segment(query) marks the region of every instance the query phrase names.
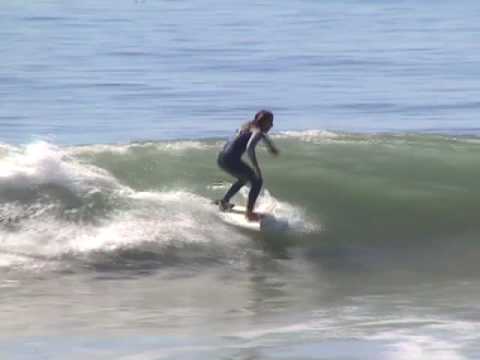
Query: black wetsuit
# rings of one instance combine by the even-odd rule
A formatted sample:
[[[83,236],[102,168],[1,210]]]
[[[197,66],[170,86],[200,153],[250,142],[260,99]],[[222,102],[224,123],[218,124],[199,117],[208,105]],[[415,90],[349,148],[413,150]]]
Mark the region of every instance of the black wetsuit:
[[[263,133],[254,131],[248,128],[241,130],[231,139],[226,143],[223,149],[220,153],[217,161],[219,166],[225,171],[238,179],[231,187],[224,196],[223,200],[226,204],[248,181],[251,185],[251,189],[248,198],[247,210],[252,212],[256,200],[260,192],[263,182],[258,165],[256,161],[255,152],[255,147],[258,142],[264,135]],[[250,158],[257,169],[257,173],[241,159],[247,148]]]

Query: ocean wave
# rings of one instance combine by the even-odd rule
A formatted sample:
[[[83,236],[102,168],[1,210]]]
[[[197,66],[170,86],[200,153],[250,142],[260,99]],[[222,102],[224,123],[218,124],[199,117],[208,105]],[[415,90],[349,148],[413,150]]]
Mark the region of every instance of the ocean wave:
[[[242,252],[249,240],[248,235],[225,224],[218,215],[218,211],[211,203],[211,199],[188,190],[172,190],[140,191],[125,185],[107,170],[80,160],[67,153],[63,148],[47,143],[35,143],[22,148],[10,148],[8,156],[2,159],[3,170],[0,179],[0,195],[3,200],[0,207],[0,265],[32,268],[55,266],[64,258],[85,259],[98,258],[98,254],[107,254],[131,252],[148,252],[153,260],[168,262],[175,258],[180,259],[184,256],[191,258],[190,248],[195,247],[197,259],[212,255],[212,261],[234,257],[236,253]],[[288,211],[284,204],[278,207],[286,218]],[[301,216],[297,214],[294,218],[298,225]],[[269,196],[270,203],[276,200]]]
[[[118,183],[108,172],[100,168],[83,163],[81,163],[70,157],[61,148],[45,142],[39,142],[28,145],[24,148],[10,148],[7,156],[0,159],[0,165],[2,169],[0,173],[0,189],[11,188],[31,188],[35,186],[46,185],[56,185],[71,189],[73,191],[91,191],[101,187],[117,187]]]
[[[182,250],[196,246],[198,258],[208,256],[209,251],[216,255],[234,252],[239,242],[245,242],[248,238],[242,234],[234,231],[220,221],[214,208],[207,199],[194,194],[183,192],[149,193],[131,191],[124,194],[124,206],[114,209],[106,216],[95,223],[73,222],[48,212],[25,218],[7,228],[1,230],[0,252],[7,253],[0,262],[18,261],[17,265],[38,265],[39,255],[42,260],[55,261],[65,256],[81,258],[96,256],[100,253],[106,254],[131,250],[148,252],[159,261],[174,252],[176,257],[182,258]],[[27,264],[27,257],[31,258],[32,262]]]
[[[480,175],[477,163],[478,144],[433,136],[385,136],[367,145],[353,135],[349,145],[337,141],[342,135],[307,132],[275,138],[282,155],[274,159],[262,151],[259,155],[265,178],[265,188],[256,209],[270,213],[289,230],[278,234],[254,234],[229,226],[222,221],[210,200],[223,196],[233,179],[218,168],[214,159],[222,144],[217,140],[205,140],[118,145],[60,146],[42,141],[22,146],[3,145],[0,149],[0,249],[1,264],[17,264],[62,263],[65,257],[87,262],[101,254],[100,258],[126,259],[124,254],[143,253],[154,262],[166,263],[174,259],[192,259],[192,246],[199,258],[203,256],[214,261],[239,256],[245,248],[258,246],[257,240],[274,243],[284,238],[300,247],[313,247],[344,248],[360,249],[370,247],[417,249],[423,246],[455,241],[459,248],[468,247],[480,232],[477,218],[480,196],[476,180]],[[233,201],[245,205],[249,190],[245,187]],[[330,138],[334,141],[305,141],[304,136]]]

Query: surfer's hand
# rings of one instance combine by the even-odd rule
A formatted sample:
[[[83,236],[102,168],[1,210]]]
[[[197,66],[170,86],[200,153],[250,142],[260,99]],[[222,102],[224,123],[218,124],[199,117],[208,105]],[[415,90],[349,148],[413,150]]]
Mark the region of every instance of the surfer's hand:
[[[277,148],[273,147],[270,149],[271,154],[275,156],[278,156],[279,154],[279,150]]]

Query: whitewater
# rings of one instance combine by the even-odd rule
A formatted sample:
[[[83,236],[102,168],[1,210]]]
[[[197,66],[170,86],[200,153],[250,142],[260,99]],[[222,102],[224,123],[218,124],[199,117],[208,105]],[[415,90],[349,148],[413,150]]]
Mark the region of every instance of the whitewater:
[[[2,198],[1,215],[2,248],[5,252],[0,261],[4,266],[31,266],[35,268],[55,265],[63,256],[80,257],[86,254],[134,249],[152,249],[152,256],[165,256],[168,263],[168,253],[178,248],[204,248],[206,257],[211,250],[214,257],[234,247],[246,237],[242,232],[227,226],[218,215],[218,209],[210,202],[222,192],[226,190],[228,183],[215,183],[216,178],[199,177],[189,158],[194,151],[203,153],[203,166],[212,168],[212,154],[219,144],[184,141],[186,142],[134,144],[119,146],[99,145],[76,147],[60,147],[42,141],[22,147],[5,146],[1,161],[2,170],[0,192]],[[265,190],[257,209],[275,207],[274,215],[278,218],[286,218],[291,231],[307,232],[316,227],[303,221],[300,208],[278,201]],[[173,172],[171,166],[179,167],[182,161],[184,166],[178,173]],[[115,163],[121,164],[115,177]],[[239,203],[245,203],[245,190]],[[185,184],[179,184],[177,180],[184,180]]]

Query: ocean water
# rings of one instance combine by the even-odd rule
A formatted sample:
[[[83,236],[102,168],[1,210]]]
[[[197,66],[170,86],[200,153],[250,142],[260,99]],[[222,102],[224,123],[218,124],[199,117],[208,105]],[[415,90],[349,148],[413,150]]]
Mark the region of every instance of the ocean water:
[[[479,3],[472,1],[262,1],[252,2],[188,1],[16,1],[0,3],[0,342],[0,358],[11,359],[356,359],[433,359],[460,360],[480,358],[479,253],[480,222],[479,109]],[[217,168],[215,158],[226,137],[260,108],[269,108],[276,114],[272,137],[281,154],[274,159],[262,148],[257,151],[266,182],[257,208],[271,210],[279,226],[258,233],[225,224],[210,200],[221,197],[233,180]],[[239,204],[246,202],[246,188],[234,199]]]

